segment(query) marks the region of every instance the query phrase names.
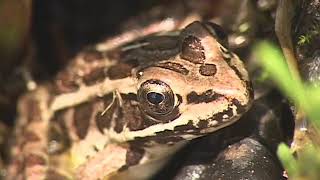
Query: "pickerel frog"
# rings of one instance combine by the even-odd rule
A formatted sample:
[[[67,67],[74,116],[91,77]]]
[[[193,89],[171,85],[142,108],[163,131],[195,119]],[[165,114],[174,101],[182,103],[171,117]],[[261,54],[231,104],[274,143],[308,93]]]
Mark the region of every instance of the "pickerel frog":
[[[218,25],[208,22],[201,22],[195,21],[179,31],[154,34],[136,40],[109,51],[99,51],[94,46],[81,52],[64,70],[59,73],[53,82],[41,85],[36,89],[20,99],[18,109],[20,114],[17,122],[15,134],[15,143],[12,149],[12,161],[8,169],[8,179],[143,179],[148,179],[160,169],[175,152],[189,141],[198,137],[211,133],[236,122],[249,107],[252,100],[252,91],[247,72],[242,62],[238,57],[223,46],[225,40]]]

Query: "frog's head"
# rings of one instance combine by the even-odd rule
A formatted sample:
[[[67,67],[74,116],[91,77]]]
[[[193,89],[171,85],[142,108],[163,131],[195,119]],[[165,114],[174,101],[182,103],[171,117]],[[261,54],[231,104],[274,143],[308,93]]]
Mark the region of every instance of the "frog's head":
[[[179,37],[179,53],[168,59],[160,61],[138,72],[137,100],[145,122],[149,122],[145,128],[127,133],[130,139],[143,138],[148,137],[164,139],[168,137],[177,137],[185,139],[191,139],[222,128],[233,123],[247,110],[252,98],[252,92],[247,73],[241,60],[234,54],[230,52],[223,46],[225,37],[221,32],[220,28],[216,24],[210,23],[193,22],[182,30]]]

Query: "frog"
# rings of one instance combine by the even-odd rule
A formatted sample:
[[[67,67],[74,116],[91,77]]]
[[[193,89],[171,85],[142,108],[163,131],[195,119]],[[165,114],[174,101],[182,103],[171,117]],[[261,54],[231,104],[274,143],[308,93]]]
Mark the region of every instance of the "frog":
[[[149,179],[165,165],[176,152],[192,140],[215,132],[237,122],[240,118],[251,106],[253,97],[253,92],[248,74],[244,64],[237,55],[228,50],[226,37],[220,27],[213,22],[195,21],[178,30],[151,34],[121,45],[113,49],[101,50],[99,44],[89,47],[82,51],[51,81],[38,85],[36,89],[27,93],[20,98],[17,109],[19,113],[16,123],[11,150],[11,161],[7,169],[7,179],[77,179],[82,180],[111,179]]]

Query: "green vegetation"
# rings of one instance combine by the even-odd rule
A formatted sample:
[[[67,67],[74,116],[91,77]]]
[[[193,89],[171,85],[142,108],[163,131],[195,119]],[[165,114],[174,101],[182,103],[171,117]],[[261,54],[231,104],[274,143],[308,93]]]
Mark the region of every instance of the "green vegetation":
[[[319,37],[320,33],[320,25],[316,25],[312,27],[311,30],[307,31],[307,33],[303,35],[300,35],[297,44],[300,46],[306,45],[310,43],[315,37]]]
[[[271,43],[266,41],[262,41],[256,45],[254,50],[258,59],[261,61],[261,65],[272,80],[276,83],[278,87],[295,105],[303,110],[311,124],[314,126],[316,135],[314,136],[319,138],[320,122],[320,89],[309,85],[303,84],[299,79],[292,77],[282,54],[280,48]],[[278,148],[278,155],[290,179],[299,179],[315,180],[320,178],[320,150],[319,145],[315,142],[305,142],[305,146],[301,147],[300,148],[297,158],[293,156],[292,150],[285,144],[280,144]]]

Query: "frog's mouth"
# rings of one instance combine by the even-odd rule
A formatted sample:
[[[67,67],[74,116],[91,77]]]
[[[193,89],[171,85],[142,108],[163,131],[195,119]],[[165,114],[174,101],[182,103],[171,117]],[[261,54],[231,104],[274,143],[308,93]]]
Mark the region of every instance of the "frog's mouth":
[[[233,106],[228,109],[220,113],[222,114],[216,114],[216,116],[212,116],[206,119],[196,119],[185,121],[182,124],[183,119],[187,119],[186,115],[183,114],[175,120],[171,122],[163,124],[158,124],[149,127],[137,133],[133,140],[134,141],[146,143],[150,143],[154,142],[160,144],[171,144],[184,141],[191,140],[196,138],[218,130],[230,125],[235,122],[240,118],[240,115],[234,115],[231,117],[226,117],[226,114],[232,113],[235,111]],[[224,120],[223,118],[224,116],[228,120]],[[151,130],[153,133],[151,134]],[[216,119],[219,118],[219,120]]]

